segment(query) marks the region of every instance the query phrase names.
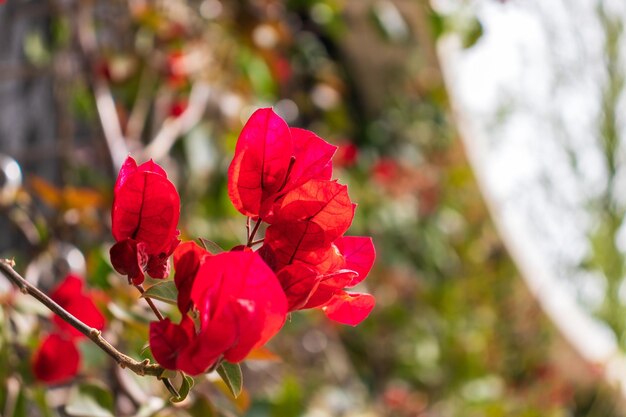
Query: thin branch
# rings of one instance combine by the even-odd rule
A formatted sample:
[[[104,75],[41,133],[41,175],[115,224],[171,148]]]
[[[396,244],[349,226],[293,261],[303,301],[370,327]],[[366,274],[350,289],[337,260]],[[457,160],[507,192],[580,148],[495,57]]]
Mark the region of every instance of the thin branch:
[[[103,80],[97,79],[93,81],[93,92],[97,109],[108,148],[110,152],[113,163],[117,171],[122,165],[128,153],[128,149],[126,145],[115,103],[110,89],[108,83]]]
[[[76,29],[78,45],[82,54],[84,70],[88,84],[94,95],[96,107],[105,139],[114,167],[114,172],[120,169],[127,155],[128,151],[114,99],[111,91],[108,82],[101,77],[94,76],[95,72],[94,63],[97,58],[98,47],[93,18],[93,2],[82,2],[76,14]]]
[[[154,303],[152,299],[148,297],[144,297],[144,298],[151,309],[159,320],[159,321],[163,321],[164,317],[163,316]],[[146,292],[145,291],[142,284],[139,285],[135,285],[135,289],[136,287],[142,295]]]
[[[141,135],[144,129],[146,120],[148,115],[151,103],[151,96],[156,80],[154,72],[149,64],[143,71],[140,77],[138,90],[134,104],[129,117],[126,129],[126,137],[131,147],[140,148],[141,144]]]
[[[22,293],[30,295],[40,302],[50,310],[90,339],[99,347],[119,364],[120,367],[127,368],[140,376],[149,375],[159,378],[165,370],[160,365],[151,363],[149,358],[139,362],[119,351],[103,338],[100,330],[91,327],[85,324],[54,301],[47,295],[30,283],[13,269],[14,263],[12,260],[4,259],[0,259],[0,272],[16,286],[17,286]]]
[[[254,238],[262,222],[262,220],[263,219],[259,218],[256,223],[249,236],[246,246],[250,247],[251,246],[254,244]]]
[[[163,159],[169,152],[172,147],[180,137],[190,131],[201,119],[211,96],[212,90],[210,86],[204,82],[196,82],[193,86],[191,91],[187,108],[178,118],[168,118],[164,121],[160,130],[148,146],[144,150],[143,159],[147,159],[151,158],[157,162]]]

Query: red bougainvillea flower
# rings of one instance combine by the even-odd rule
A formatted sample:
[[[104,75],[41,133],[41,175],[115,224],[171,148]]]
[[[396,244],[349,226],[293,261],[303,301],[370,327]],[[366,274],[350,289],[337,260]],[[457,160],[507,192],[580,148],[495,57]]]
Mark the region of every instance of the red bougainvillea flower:
[[[342,237],[351,224],[356,206],[350,200],[346,187],[332,180],[332,159],[337,148],[309,131],[288,127],[286,123],[270,109],[260,109],[253,114],[241,132],[229,170],[229,195],[235,207],[246,216],[269,223],[262,246],[259,253],[276,274],[286,294],[289,311],[307,308],[320,308],[330,319],[355,326],[366,317],[374,306],[374,299],[370,294],[347,294],[343,289],[354,287],[366,277],[375,259],[375,252],[371,239],[362,237],[346,238]]]
[[[366,318],[375,305],[375,300],[370,294],[352,293],[345,292],[343,288],[352,288],[365,279],[372,267],[375,259],[375,250],[371,238],[348,236],[336,240],[333,245],[335,250],[339,252],[343,261],[340,269],[336,266],[332,266],[333,273],[328,272],[321,279],[319,284],[311,294],[307,302],[303,308],[321,308],[328,318],[345,324],[356,325]]]
[[[330,179],[332,171],[331,160],[336,148],[310,132],[302,129],[289,128],[285,122],[270,108],[258,109],[250,118],[242,130],[237,143],[234,157],[228,172],[228,181],[229,195],[234,205],[242,214],[252,217],[260,217],[269,222],[269,216],[274,202],[289,191],[313,179]]]
[[[75,376],[78,370],[80,362],[80,355],[78,349],[73,341],[58,334],[51,334],[45,338],[33,357],[32,366],[33,372],[38,381],[50,384],[55,384],[64,382]]]
[[[50,296],[55,302],[77,318],[89,326],[103,331],[106,322],[105,318],[95,305],[93,301],[90,293],[83,291],[83,280],[77,276],[69,274],[53,291]],[[53,322],[61,333],[70,338],[81,338],[85,336],[72,326],[56,315],[53,315]]]
[[[153,278],[165,278],[169,273],[169,257],[179,243],[177,226],[180,214],[180,199],[174,185],[167,179],[167,175],[163,169],[151,160],[139,166],[132,157],[128,157],[121,169],[115,186],[112,213],[112,233],[117,242],[110,250],[111,261],[115,269],[121,274],[128,276],[129,282],[139,286],[144,280],[145,271]]]
[[[230,362],[241,362],[252,349],[263,345],[278,332],[284,323],[287,311],[287,302],[282,289],[274,273],[255,252],[247,251],[230,252],[212,255],[190,242],[179,247],[175,254],[175,282],[179,289],[179,304],[183,317],[180,324],[174,324],[168,319],[150,324],[150,346],[156,360],[165,368],[181,370],[192,375],[203,373],[222,358]],[[191,305],[197,314],[196,323],[187,313]]]
[[[50,384],[62,383],[76,375],[80,362],[80,354],[76,345],[77,341],[85,336],[58,316],[54,315],[53,320],[55,327],[54,332],[45,338],[35,354],[32,363],[33,373],[39,381]],[[93,302],[92,294],[83,289],[83,280],[77,276],[69,274],[50,294],[51,299],[77,318],[89,326],[103,331],[106,322],[105,318]]]
[[[286,294],[290,311],[313,308],[320,308],[330,319],[346,324],[355,325],[364,320],[374,307],[375,301],[370,294],[345,293],[344,288],[352,288],[364,280],[373,265],[375,258],[375,250],[370,237],[340,237],[327,249],[307,251],[303,250],[296,252],[293,260],[283,267],[284,253],[274,251],[271,239],[259,250],[266,261],[278,270],[277,275]]]
[[[333,241],[337,239],[347,231],[353,219],[355,207],[350,200],[347,191],[347,187],[334,181],[312,180],[288,193],[275,207],[275,213],[273,217],[273,223],[267,230],[265,240],[273,249],[277,268],[287,265],[312,251],[329,248]]]
[[[207,251],[203,249],[193,242],[185,242],[178,247],[174,253],[174,258],[175,274],[174,279],[178,292],[177,304],[180,312],[186,314],[193,305],[191,298],[191,292],[196,276],[201,264],[205,258],[212,255]]]

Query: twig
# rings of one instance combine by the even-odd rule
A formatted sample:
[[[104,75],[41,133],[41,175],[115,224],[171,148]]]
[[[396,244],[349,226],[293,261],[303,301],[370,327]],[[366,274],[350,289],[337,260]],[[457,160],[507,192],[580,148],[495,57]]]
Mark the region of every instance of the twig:
[[[93,12],[93,2],[82,2],[76,14],[76,20],[75,24],[78,44],[82,53],[83,65],[87,81],[94,95],[96,107],[105,139],[114,167],[114,172],[118,171],[126,158],[128,151],[114,99],[108,83],[100,77],[94,76],[95,72],[94,63],[97,58],[97,40],[92,16]]]
[[[138,90],[134,104],[129,117],[126,129],[126,138],[131,148],[140,148],[141,144],[141,135],[145,126],[145,122],[150,109],[151,101],[150,96],[155,83],[155,76],[149,62],[147,68],[144,69],[140,77]]]
[[[144,297],[147,303],[154,313],[159,320],[159,321],[163,321],[164,317],[163,316],[154,303],[152,299],[148,297]],[[146,292],[145,291],[142,284],[139,285],[135,285],[135,289],[136,287],[142,295]]]
[[[191,91],[187,108],[178,118],[167,118],[164,122],[160,130],[148,146],[144,150],[142,159],[147,159],[151,158],[158,162],[164,158],[179,138],[190,130],[200,121],[211,96],[212,90],[210,86],[204,82],[196,82],[193,86]]]
[[[256,223],[249,236],[246,246],[250,247],[251,246],[254,244],[254,238],[262,222],[262,220],[263,219],[259,218]]]
[[[115,103],[110,89],[107,82],[98,79],[93,81],[93,91],[95,98],[96,107],[98,112],[107,146],[110,152],[113,163],[117,171],[122,165],[128,153],[128,151],[120,123]]]
[[[17,286],[22,293],[30,295],[40,302],[50,310],[90,339],[107,354],[117,362],[120,367],[128,369],[141,376],[150,375],[159,378],[163,374],[164,370],[160,365],[151,363],[149,358],[139,362],[119,351],[103,338],[100,331],[85,324],[54,301],[47,295],[30,283],[13,269],[14,261],[6,259],[0,259],[0,272],[16,286]]]

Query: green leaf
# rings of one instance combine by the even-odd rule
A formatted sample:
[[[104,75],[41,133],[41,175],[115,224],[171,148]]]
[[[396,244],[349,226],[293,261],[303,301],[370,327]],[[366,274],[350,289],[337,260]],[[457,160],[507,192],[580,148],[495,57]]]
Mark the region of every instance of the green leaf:
[[[223,248],[221,248],[218,244],[213,241],[206,239],[202,238],[198,238],[199,241],[203,247],[203,248],[209,252],[214,255],[225,252]]]
[[[173,396],[169,399],[173,403],[177,403],[181,402],[186,399],[191,389],[194,385],[194,379],[191,377],[183,374],[183,381],[181,386],[178,390],[179,396],[177,397]]]
[[[243,378],[241,369],[239,364],[235,364],[224,361],[220,365],[217,369],[218,373],[228,387],[233,396],[236,398],[240,395],[243,387]]]
[[[104,386],[93,382],[77,385],[71,390],[65,411],[69,416],[92,417],[114,417],[114,400],[111,392]]]
[[[162,301],[171,304],[176,305],[177,301],[178,291],[173,281],[163,281],[165,282],[160,282],[148,288],[142,295],[143,298],[150,298]]]

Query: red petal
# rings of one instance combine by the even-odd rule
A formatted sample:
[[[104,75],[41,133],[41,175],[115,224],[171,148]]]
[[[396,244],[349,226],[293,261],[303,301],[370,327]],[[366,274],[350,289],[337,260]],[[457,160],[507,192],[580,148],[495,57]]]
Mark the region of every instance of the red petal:
[[[266,231],[265,242],[271,249],[272,255],[271,264],[277,270],[298,260],[311,264],[320,263],[305,260],[309,257],[327,256],[332,247],[332,242],[342,235],[350,226],[354,213],[354,206],[347,195],[347,187],[332,181],[324,181],[312,180],[288,193],[280,203],[274,217],[274,222]],[[266,253],[264,258],[270,254]]]
[[[157,254],[149,256],[148,261],[146,268],[146,271],[152,278],[161,279],[167,278],[169,275],[170,267],[169,258],[170,256],[178,246],[180,244],[180,240],[176,237],[170,241],[170,245],[168,249],[164,252]],[[178,232],[177,230],[176,236],[178,236]]]
[[[305,305],[300,308],[303,309],[311,309],[321,307],[327,304],[333,297],[338,291],[343,291],[336,288],[327,286],[319,286],[316,290],[310,297]]]
[[[296,262],[281,269],[277,276],[282,286],[288,301],[288,311],[293,311],[298,309],[305,305],[311,295],[317,288],[321,278],[315,270],[300,262]]]
[[[128,176],[137,171],[137,166],[136,162],[132,157],[128,156],[121,168],[114,188],[114,193],[117,193],[120,187],[121,187],[128,177]]]
[[[295,259],[307,264],[317,270],[319,274],[324,275],[329,274],[341,269],[345,269],[345,260],[334,244],[329,247],[314,251],[301,252],[296,255]]]
[[[51,298],[62,307],[77,318],[89,326],[101,330],[104,328],[106,322],[105,318],[96,306],[91,297],[82,293],[83,281],[75,275],[68,275],[64,281],[50,294]],[[86,337],[72,326],[55,314],[53,321],[60,331],[68,336],[76,338]]]
[[[206,259],[199,269],[191,292],[191,299],[199,310],[203,332],[217,323],[230,322],[235,324],[230,331],[237,335],[237,343],[226,354],[229,360],[234,361],[243,360],[250,350],[267,342],[283,325],[286,317],[287,303],[284,293],[274,273],[255,252],[240,251],[222,253]]]
[[[114,192],[117,193],[119,189],[130,175],[136,172],[151,172],[167,178],[167,173],[157,164],[151,160],[144,163],[138,167],[135,160],[130,156],[128,156],[121,168],[114,188]]]
[[[246,299],[238,299],[230,303],[227,314],[233,316],[233,324],[230,329],[236,329],[233,345],[224,352],[224,359],[230,362],[235,363],[244,360],[251,350],[258,346],[265,344],[266,340],[261,341],[264,328],[266,324],[267,313],[257,301]],[[284,320],[275,331],[272,330],[272,337],[284,323]]]
[[[165,368],[173,370],[178,369],[177,365],[177,361],[179,353],[189,342],[189,337],[183,326],[171,323],[170,318],[163,320],[150,323],[149,341],[151,350],[156,361]]]
[[[137,167],[137,171],[142,172],[151,172],[159,175],[167,179],[167,174],[165,170],[157,164],[151,159],[150,160],[142,164]]]
[[[289,242],[282,238],[279,232],[281,227],[269,227],[265,237],[265,244],[257,251],[273,271],[279,271],[288,265],[297,262],[302,262],[322,275],[344,268],[345,260],[334,245],[311,251],[303,250],[294,251],[294,249]],[[277,231],[276,237],[273,233]]]
[[[33,372],[38,381],[50,384],[55,384],[64,382],[72,378],[77,374],[80,362],[80,355],[76,346],[71,340],[63,338],[55,333],[46,337],[36,352],[33,358],[32,365]]]
[[[321,276],[320,285],[341,289],[345,288],[347,284],[354,280],[357,275],[355,271],[347,269],[342,269]]]
[[[290,131],[293,139],[295,160],[289,179],[290,189],[297,187],[312,179],[330,180],[332,175],[332,158],[338,148],[330,144],[310,131],[291,127]]]
[[[174,256],[174,266],[175,270],[174,281],[178,290],[177,306],[182,313],[186,313],[192,305],[190,298],[191,290],[196,275],[201,263],[205,257],[212,256],[209,252],[203,249],[193,242],[185,242],[175,249]]]
[[[320,281],[316,291],[313,292],[302,309],[315,308],[325,305],[335,296],[335,294],[343,292],[343,288],[357,276],[357,273],[353,271],[343,269],[320,277]]]
[[[132,239],[125,239],[115,244],[110,250],[110,256],[112,265],[117,272],[123,275],[127,275],[130,283],[131,280],[136,286],[142,284],[144,280],[144,270],[147,265],[149,256],[146,253],[146,244]]]
[[[359,237],[350,236],[337,239],[334,243],[346,260],[345,268],[358,272],[358,277],[346,286],[350,287],[354,286],[364,280],[370,271],[374,263],[376,255],[372,239],[369,237]]]
[[[162,253],[158,255],[149,255],[148,262],[146,267],[146,271],[151,278],[159,279],[163,279],[169,276],[170,267],[169,258],[169,254]]]
[[[356,294],[341,292],[335,294],[329,303],[322,308],[328,318],[343,324],[347,324],[352,326],[356,326],[368,316],[375,304],[375,300],[373,296],[369,294]]]
[[[234,157],[228,172],[228,186],[230,198],[236,208],[244,215],[255,217],[260,215],[261,207],[266,200],[272,198],[285,184],[289,168],[292,162],[293,146],[290,132],[286,123],[270,108],[256,110],[244,127],[238,139]]]
[[[307,235],[314,234],[314,236],[303,236],[306,240],[306,246],[311,246],[306,250],[316,249],[328,246],[347,231],[353,219],[355,207],[350,200],[347,190],[347,186],[339,184],[335,181],[311,180],[286,194],[275,209],[274,226],[291,223],[295,225],[295,222],[312,223],[304,229],[300,228]],[[302,236],[295,233],[286,233],[285,237],[295,243],[304,244]]]
[[[180,202],[178,194],[173,184],[169,181],[160,167],[150,161],[137,168],[134,172],[126,173],[122,167],[116,188],[112,212],[112,228],[113,236],[118,242],[128,238],[146,243],[146,252],[152,256],[162,252],[167,253],[172,243],[172,239],[176,237],[178,233],[176,229],[180,213]]]
[[[195,337],[191,341],[180,353],[178,360],[177,368],[191,375],[196,375],[204,372],[218,361],[224,352],[226,352],[237,340],[237,333],[232,330],[235,328],[232,322],[224,321],[216,321]]]

